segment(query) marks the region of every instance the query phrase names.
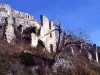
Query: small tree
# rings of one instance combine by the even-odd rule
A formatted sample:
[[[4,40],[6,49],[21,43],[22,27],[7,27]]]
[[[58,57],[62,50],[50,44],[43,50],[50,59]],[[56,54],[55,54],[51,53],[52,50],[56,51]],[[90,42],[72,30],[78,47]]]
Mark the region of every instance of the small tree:
[[[61,38],[60,40],[62,31],[61,27],[61,23],[59,22],[56,24],[54,25],[58,28],[54,30],[57,30],[58,32],[58,40],[56,49],[56,53],[57,52],[61,51],[59,50],[60,48],[59,49],[60,45]]]

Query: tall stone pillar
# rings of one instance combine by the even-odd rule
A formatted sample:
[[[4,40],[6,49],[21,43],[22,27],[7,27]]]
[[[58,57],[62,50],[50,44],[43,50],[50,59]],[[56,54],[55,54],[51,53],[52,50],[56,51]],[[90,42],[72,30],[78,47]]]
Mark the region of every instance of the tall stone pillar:
[[[42,36],[41,39],[44,43],[46,48],[48,51],[49,53],[50,51],[49,41],[47,40],[51,40],[49,38],[49,21],[47,17],[42,15],[40,16],[41,18],[41,27],[43,31],[44,37],[42,34],[43,38]]]
[[[38,43],[38,38],[36,34],[32,33],[31,34],[31,45],[32,47],[36,47]]]

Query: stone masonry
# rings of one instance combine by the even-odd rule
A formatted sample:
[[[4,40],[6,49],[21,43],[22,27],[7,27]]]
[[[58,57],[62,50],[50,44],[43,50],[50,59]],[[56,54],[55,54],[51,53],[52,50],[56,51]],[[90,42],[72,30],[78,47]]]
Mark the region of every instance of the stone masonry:
[[[53,21],[49,21],[47,17],[43,15],[40,16],[41,23],[39,23],[32,17],[34,16],[32,16],[27,13],[22,12],[14,10],[8,5],[6,4],[0,3],[0,39],[5,38],[9,44],[12,43],[16,43],[16,40],[22,40],[26,43],[28,43],[32,46],[34,47],[38,46],[39,42],[40,44],[39,40],[43,42],[42,43],[45,45],[45,49],[49,52],[51,52],[55,51],[56,47],[56,43],[55,28]]]

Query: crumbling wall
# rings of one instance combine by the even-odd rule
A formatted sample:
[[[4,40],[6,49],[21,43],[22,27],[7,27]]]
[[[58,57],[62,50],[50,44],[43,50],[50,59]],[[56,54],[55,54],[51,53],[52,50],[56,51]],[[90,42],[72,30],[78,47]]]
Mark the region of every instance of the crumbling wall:
[[[39,42],[38,43],[39,39],[45,46],[49,53],[50,51],[51,53],[51,46],[53,50],[54,52],[56,45],[55,47],[56,43],[55,36],[55,31],[51,31],[55,29],[55,27],[53,25],[53,21],[51,21],[49,22],[48,18],[45,16],[41,15],[41,25],[32,17],[34,16],[32,16],[27,13],[22,12],[18,11],[12,9],[9,5],[0,3],[0,23],[1,29],[0,31],[4,32],[8,43],[15,42],[14,38],[15,39],[21,39],[21,40],[25,37],[27,40],[28,42],[30,39],[30,45],[33,46],[37,46]],[[25,34],[24,36],[24,31],[28,28],[32,28],[34,27],[36,28],[35,32],[36,30],[35,34],[34,32],[30,32],[31,31],[29,30],[30,33],[28,34],[30,35]],[[2,25],[3,27],[5,29],[2,29]],[[51,29],[50,27],[51,25]],[[19,29],[20,27],[20,31]],[[2,34],[3,36],[3,33]]]
[[[56,45],[55,32],[55,27],[53,23],[53,21],[51,21],[49,22],[48,18],[45,16],[41,15],[41,26],[43,27],[41,27],[43,30],[43,35],[41,32],[41,40],[44,41],[46,49],[49,51],[47,52],[51,52],[52,48],[53,50],[54,51],[55,51]]]
[[[49,41],[51,41],[50,44],[53,45],[53,51],[56,52],[56,34],[55,34],[55,26],[53,21],[50,21],[49,26],[50,26],[50,34],[49,35],[50,35],[50,40]],[[52,47],[49,48],[52,50]],[[51,40],[52,40],[52,41]]]

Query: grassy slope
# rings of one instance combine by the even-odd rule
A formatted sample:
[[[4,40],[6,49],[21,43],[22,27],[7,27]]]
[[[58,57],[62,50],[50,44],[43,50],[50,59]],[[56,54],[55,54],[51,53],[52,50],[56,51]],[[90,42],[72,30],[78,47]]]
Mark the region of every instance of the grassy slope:
[[[52,57],[53,55],[46,53],[48,52],[43,52],[41,48],[31,48],[30,46],[21,44],[18,44],[14,46],[7,44],[8,43],[4,41],[0,41],[0,75],[5,75],[9,73],[13,73],[15,75],[51,75],[49,74],[54,75],[100,75],[100,68],[96,67],[98,66],[90,65],[92,64],[88,62],[90,61],[83,55],[81,55],[73,56],[69,54],[67,55],[73,58],[72,61],[75,67],[75,69],[63,69],[59,68],[57,72],[58,73],[54,73],[52,69],[50,68],[52,67],[46,68],[45,60],[44,62],[43,60],[44,64],[43,62],[44,67],[42,67],[38,70],[31,71],[30,68],[22,64],[19,56],[19,53],[24,50],[29,50],[33,52],[33,54],[36,53],[37,55],[37,52],[40,56],[44,54],[44,55],[46,59],[50,59],[54,58]],[[64,60],[67,57],[63,57]],[[36,60],[38,60],[34,58],[34,62]],[[41,58],[40,60],[42,60]]]

